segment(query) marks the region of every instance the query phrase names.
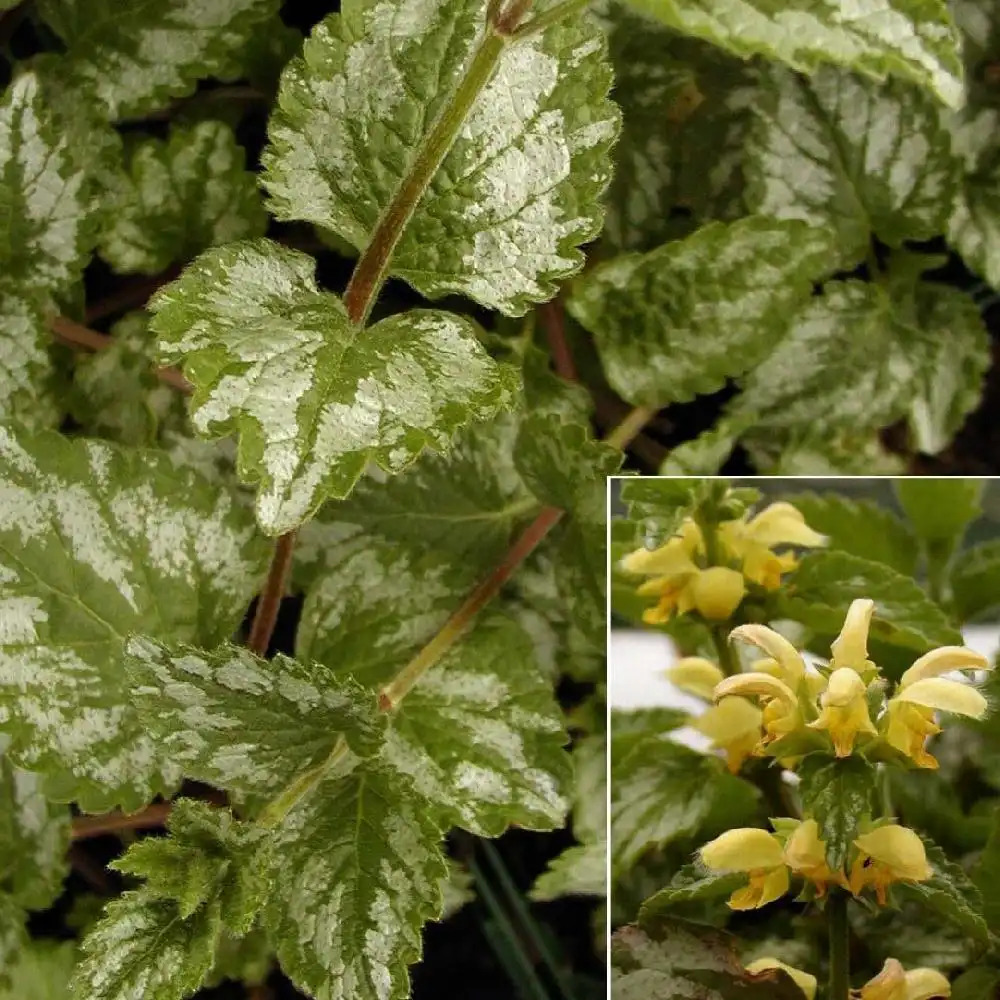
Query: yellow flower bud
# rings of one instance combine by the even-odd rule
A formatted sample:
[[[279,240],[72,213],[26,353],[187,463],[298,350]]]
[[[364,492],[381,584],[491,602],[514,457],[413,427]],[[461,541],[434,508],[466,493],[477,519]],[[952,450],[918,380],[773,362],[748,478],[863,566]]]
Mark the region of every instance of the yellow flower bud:
[[[871,620],[875,607],[874,602],[868,599],[856,599],[850,605],[841,632],[831,645],[831,665],[834,669],[848,667],[854,670],[861,676],[876,672],[877,668],[868,658],[867,643]]]
[[[805,664],[801,655],[785,637],[769,627],[757,624],[748,624],[733,629],[729,636],[730,642],[738,640],[754,645],[763,651],[781,667],[778,676],[786,683],[794,689],[805,672]]]
[[[692,596],[695,608],[708,620],[721,621],[729,618],[740,604],[745,593],[745,582],[742,574],[735,570],[720,566],[715,566],[700,572],[693,582]]]
[[[820,898],[824,895],[829,884],[843,885],[845,880],[842,873],[832,871],[827,863],[826,846],[819,836],[818,826],[815,820],[809,819],[800,823],[788,839],[785,846],[785,859],[788,866],[795,872],[815,884]]]
[[[854,994],[859,1000],[929,1000],[934,997],[950,997],[950,984],[946,977],[936,970],[929,968],[921,968],[905,971],[897,959],[889,958],[885,962],[880,973]]]
[[[728,769],[733,773],[738,773],[744,760],[751,755],[760,741],[763,713],[758,707],[744,697],[723,697],[718,704],[709,709],[693,723],[693,727],[712,741],[711,747],[725,749]]]
[[[714,687],[726,676],[715,663],[700,657],[683,657],[664,672],[667,679],[681,690],[693,694],[706,700],[712,700]]]
[[[818,985],[816,977],[808,973],[786,964],[773,957],[768,956],[757,959],[746,966],[746,970],[753,974],[758,974],[771,969],[778,969],[786,972],[806,996],[807,1000],[815,1000]]]
[[[989,670],[992,665],[986,657],[974,650],[964,647],[948,646],[935,649],[917,659],[902,675],[899,685],[901,689],[919,681],[953,671],[973,669]]]

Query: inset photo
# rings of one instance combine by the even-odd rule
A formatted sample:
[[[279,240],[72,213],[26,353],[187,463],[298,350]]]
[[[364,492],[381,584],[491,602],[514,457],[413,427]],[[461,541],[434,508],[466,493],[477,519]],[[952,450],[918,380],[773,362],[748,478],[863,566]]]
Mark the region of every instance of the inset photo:
[[[610,925],[613,1000],[738,997],[751,1000],[920,1000],[948,996],[969,1000],[996,997],[1000,973],[993,942],[1000,929],[997,882],[1000,871],[1000,685],[993,669],[1000,644],[1000,480],[965,478],[638,478],[609,480]]]

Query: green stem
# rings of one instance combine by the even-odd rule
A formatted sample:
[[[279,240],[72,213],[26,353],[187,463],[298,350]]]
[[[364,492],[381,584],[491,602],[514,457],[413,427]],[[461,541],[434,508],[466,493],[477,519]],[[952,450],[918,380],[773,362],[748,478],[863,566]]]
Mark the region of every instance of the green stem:
[[[491,23],[455,92],[434,125],[424,138],[417,152],[413,165],[381,217],[350,278],[343,300],[349,319],[357,326],[364,325],[387,273],[391,257],[416,207],[451,147],[477,98],[494,73],[507,41]]]
[[[847,914],[848,895],[842,891],[833,889],[826,904],[829,939],[829,975],[827,1000],[849,1000],[849,928]]]
[[[538,33],[564,18],[584,11],[588,5],[589,0],[564,0],[529,20],[514,31],[513,38],[518,40]]]
[[[643,428],[655,415],[657,411],[654,407],[644,407],[640,406],[630,411],[617,427],[616,427],[605,436],[604,442],[623,451],[633,439],[640,433]]]
[[[940,605],[948,599],[947,588],[948,571],[954,549],[952,541],[927,543],[925,549],[927,576],[927,586],[929,595],[934,602]]]
[[[710,630],[713,643],[720,667],[726,676],[732,676],[740,671],[740,667],[733,650],[728,641],[728,626],[712,626]]]

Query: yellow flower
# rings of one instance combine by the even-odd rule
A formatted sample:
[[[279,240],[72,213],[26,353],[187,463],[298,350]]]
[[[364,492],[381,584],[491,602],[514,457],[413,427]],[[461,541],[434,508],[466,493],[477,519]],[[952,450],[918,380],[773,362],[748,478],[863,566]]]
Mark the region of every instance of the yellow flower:
[[[789,553],[779,555],[772,551],[777,545],[794,545],[802,547],[819,547],[826,544],[827,539],[807,526],[803,514],[789,503],[779,502],[770,505],[751,518],[725,522],[719,526],[719,536],[726,548],[741,562],[743,574],[747,579],[769,590],[775,589],[780,585],[781,575],[795,569],[798,561]]]
[[[702,657],[683,657],[665,671],[664,676],[680,690],[693,694],[708,701],[712,701],[714,688],[725,676],[721,669],[714,663]]]
[[[933,997],[950,997],[950,984],[946,977],[936,970],[929,968],[918,968],[906,972],[896,959],[890,958],[885,961],[881,972],[858,991],[852,991],[853,996],[859,1000],[929,1000]]]
[[[976,669],[989,669],[991,665],[987,658],[973,650],[963,647],[942,647],[920,657],[902,676],[894,697],[890,699],[881,726],[886,742],[912,759],[919,767],[936,769],[938,762],[925,748],[926,740],[942,730],[934,722],[934,710],[980,719],[988,709],[987,701],[979,691],[970,685],[940,677],[944,673],[957,670]]]
[[[854,841],[859,853],[852,866],[849,881],[850,891],[857,896],[867,887],[874,887],[879,904],[885,905],[888,886],[895,881],[923,881],[931,878],[933,873],[927,861],[923,842],[911,829],[897,825],[884,825],[860,836]]]
[[[780,969],[788,974],[809,1000],[815,1000],[817,989],[817,980],[815,976],[784,963],[776,958],[768,956],[757,959],[746,966],[746,970],[754,975],[772,969]]]
[[[730,632],[729,637],[731,642],[738,640],[754,645],[766,653],[776,666],[776,669],[770,667],[764,672],[773,673],[794,690],[805,673],[805,664],[801,655],[785,637],[769,627],[756,624],[750,624],[737,627]]]
[[[718,872],[745,872],[748,876],[748,885],[733,892],[728,904],[734,911],[758,908],[781,897],[789,890],[790,882],[781,841],[774,835],[758,828],[738,828],[726,832],[700,849],[701,862],[710,870]]]
[[[794,691],[778,677],[762,672],[748,672],[726,678],[715,687],[714,695],[717,701],[732,695],[757,697],[763,704],[762,722],[764,734],[761,740],[761,746],[780,738],[800,726],[802,721]]]
[[[668,621],[673,614],[689,611],[695,606],[689,589],[701,570],[693,558],[704,548],[701,533],[695,522],[689,520],[682,525],[679,533],[655,550],[640,549],[626,555],[620,563],[622,569],[633,574],[652,577],[636,589],[640,596],[656,596],[659,603],[643,612],[643,620],[650,624],[660,624]]]
[[[868,599],[856,599],[850,605],[841,632],[831,645],[831,656],[830,665],[832,669],[848,667],[854,670],[867,681],[877,672],[877,666],[868,658],[867,643],[871,620],[874,610],[874,602]]]
[[[809,819],[800,823],[787,840],[785,846],[785,862],[793,871],[815,884],[819,897],[823,896],[830,884],[845,885],[843,873],[831,871],[827,861],[826,846],[819,836],[818,826],[815,820]]]
[[[712,749],[720,748],[725,750],[728,769],[733,773],[738,773],[746,757],[750,757],[760,741],[763,715],[762,710],[745,698],[730,696],[721,698],[718,704],[710,708],[693,723],[693,727],[711,740]]]
[[[870,719],[866,697],[866,687],[859,674],[849,667],[842,667],[835,670],[830,676],[827,687],[821,698],[821,711],[818,719],[809,724],[810,728],[828,731],[833,743],[837,758],[849,756],[859,733],[878,734]]]
[[[743,575],[735,569],[719,566],[715,566],[701,571],[694,580],[692,586],[692,598],[695,607],[706,619],[714,621],[723,621],[729,618],[740,604],[745,594],[745,583]]]

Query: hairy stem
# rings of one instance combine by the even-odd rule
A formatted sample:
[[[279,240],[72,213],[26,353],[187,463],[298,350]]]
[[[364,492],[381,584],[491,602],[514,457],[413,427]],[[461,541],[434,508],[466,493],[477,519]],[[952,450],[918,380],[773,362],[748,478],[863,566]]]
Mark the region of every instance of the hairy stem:
[[[733,650],[728,641],[728,626],[716,625],[710,629],[712,640],[719,663],[721,669],[726,676],[732,676],[739,672],[739,665]]]
[[[363,325],[386,277],[391,257],[416,207],[455,140],[475,101],[494,73],[506,42],[491,23],[451,99],[419,147],[412,167],[382,215],[350,278],[343,300],[349,319],[357,326]]]
[[[849,1000],[849,928],[847,915],[848,895],[841,890],[833,889],[826,904],[829,940],[829,972],[827,1000]]]
[[[557,374],[568,381],[577,382],[577,370],[567,341],[563,308],[558,298],[539,306],[538,311],[547,339],[554,368]]]
[[[603,439],[605,443],[624,451],[631,442],[641,431],[657,411],[653,408],[640,406],[629,412],[617,427],[607,434]]]
[[[290,572],[295,539],[295,530],[278,536],[264,588],[260,595],[247,644],[250,650],[260,656],[264,656],[268,650],[277,620],[280,605],[285,593]]]

